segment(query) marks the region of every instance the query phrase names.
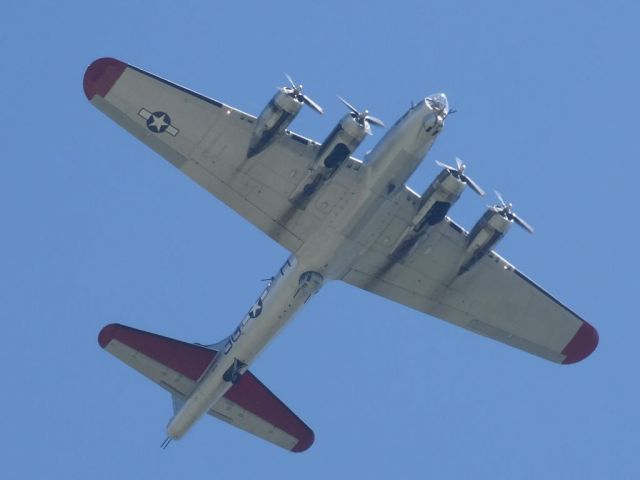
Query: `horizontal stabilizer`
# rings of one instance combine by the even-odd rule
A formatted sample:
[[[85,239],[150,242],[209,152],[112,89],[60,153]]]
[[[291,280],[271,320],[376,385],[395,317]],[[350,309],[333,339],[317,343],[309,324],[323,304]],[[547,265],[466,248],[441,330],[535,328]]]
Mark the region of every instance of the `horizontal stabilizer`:
[[[198,380],[215,358],[217,351],[117,324],[111,324],[102,329],[98,337],[99,345],[152,380],[157,382],[156,371],[151,367],[161,368],[165,371],[171,371],[192,381],[189,385]],[[179,389],[180,393],[185,393],[183,389]]]
[[[209,348],[180,341],[117,324],[112,324],[103,328],[98,337],[99,344],[103,348],[171,393],[174,409],[178,408],[196,387],[198,381],[213,362],[218,352]],[[310,447],[314,440],[314,432],[249,371],[246,371],[237,384],[233,385],[211,409],[209,414],[224,421],[286,449],[296,452],[303,451]]]

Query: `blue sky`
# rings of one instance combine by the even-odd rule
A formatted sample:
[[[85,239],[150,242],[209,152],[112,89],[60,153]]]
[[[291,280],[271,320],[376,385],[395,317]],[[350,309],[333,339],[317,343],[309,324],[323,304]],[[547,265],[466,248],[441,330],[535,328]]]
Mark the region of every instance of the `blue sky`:
[[[6,478],[174,478],[191,476],[293,478],[629,478],[637,474],[640,388],[637,379],[637,215],[639,71],[637,57],[639,8],[636,1],[543,1],[487,2],[298,2],[293,4],[188,2],[9,2],[0,18],[3,124],[0,136],[2,218],[0,292],[4,385],[0,403],[0,457]],[[329,284],[259,358],[252,371],[316,431],[316,443],[306,454],[290,454],[212,419],[203,419],[188,436],[165,451],[159,449],[172,408],[166,393],[100,349],[95,338],[103,324],[118,322],[189,341],[214,342],[230,332],[286,256],[285,251],[92,107],[82,93],[82,77],[87,64],[100,56],[116,57],[257,115],[289,72],[327,112],[321,117],[306,109],[291,129],[321,141],[345,111],[334,96],[339,94],[391,124],[417,99],[444,90],[456,112],[409,185],[421,192],[438,172],[432,161],[463,157],[475,179],[488,190],[497,188],[537,230],[533,236],[514,228],[497,250],[598,328],[601,345],[590,358],[574,366],[558,366],[471,334],[437,320],[340,283]],[[486,202],[467,192],[450,214],[468,229],[483,212]],[[358,150],[359,158],[382,137],[379,131]]]

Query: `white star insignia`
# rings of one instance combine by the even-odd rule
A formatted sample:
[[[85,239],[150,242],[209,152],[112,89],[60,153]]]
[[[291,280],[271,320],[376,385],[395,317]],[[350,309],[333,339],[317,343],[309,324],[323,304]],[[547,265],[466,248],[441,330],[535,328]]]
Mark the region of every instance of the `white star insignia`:
[[[151,132],[159,134],[165,132],[174,137],[179,133],[179,130],[172,125],[169,116],[164,112],[159,111],[154,113],[142,107],[138,113],[138,115],[147,121],[147,127]]]
[[[262,303],[263,302],[259,301],[251,308],[250,312],[250,316],[253,318],[259,316],[262,310]]]
[[[163,127],[169,124],[165,121],[166,115],[167,114],[162,114],[158,116],[154,114],[153,119],[150,125],[151,126],[152,126],[159,131],[163,129]]]

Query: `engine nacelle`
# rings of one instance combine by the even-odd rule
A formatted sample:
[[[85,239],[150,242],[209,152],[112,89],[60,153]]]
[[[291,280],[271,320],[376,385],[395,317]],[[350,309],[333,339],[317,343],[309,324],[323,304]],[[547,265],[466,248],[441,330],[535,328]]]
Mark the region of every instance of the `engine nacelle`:
[[[491,206],[484,214],[472,229],[467,238],[467,246],[465,256],[463,257],[460,269],[458,273],[461,274],[467,271],[496,245],[510,228],[512,222],[497,211]]]
[[[431,183],[422,196],[418,210],[412,222],[414,226],[413,229],[416,233],[422,231],[427,225],[432,226],[442,221],[451,207],[460,197],[465,187],[465,183],[451,174],[451,172],[445,169],[439,173],[435,180]]]
[[[298,188],[292,193],[291,198],[295,198],[302,202],[300,206],[304,205],[305,199],[309,199],[323,183],[327,181],[344,162],[358,147],[362,142],[367,134],[365,127],[359,124],[350,114],[346,114],[331,132],[322,144],[319,150],[313,166]]]
[[[356,121],[350,114],[346,114],[340,121],[321,145],[316,161],[318,165],[332,173],[353,153],[362,142],[367,134],[365,128]]]
[[[280,88],[263,110],[257,119],[250,142],[248,152],[248,157],[251,157],[263,150],[273,141],[276,136],[284,131],[297,115],[302,107],[303,103],[290,95],[284,88]]]

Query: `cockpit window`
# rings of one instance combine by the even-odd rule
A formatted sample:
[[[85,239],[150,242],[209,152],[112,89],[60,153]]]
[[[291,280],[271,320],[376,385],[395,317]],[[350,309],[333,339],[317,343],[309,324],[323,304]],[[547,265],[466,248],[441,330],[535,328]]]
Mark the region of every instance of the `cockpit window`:
[[[443,112],[448,112],[448,102],[446,96],[443,94],[436,94],[429,97],[427,97],[430,103],[431,103],[439,110]]]

